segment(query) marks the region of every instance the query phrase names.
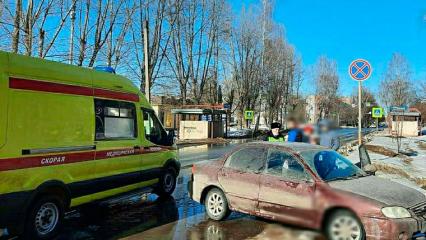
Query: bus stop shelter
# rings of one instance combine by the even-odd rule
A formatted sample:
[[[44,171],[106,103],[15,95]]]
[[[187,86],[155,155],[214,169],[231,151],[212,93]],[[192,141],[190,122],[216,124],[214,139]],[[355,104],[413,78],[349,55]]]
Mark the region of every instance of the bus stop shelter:
[[[178,135],[179,139],[201,139],[223,137],[226,135],[228,127],[228,110],[224,109],[206,108],[184,108],[182,109],[172,109],[171,111],[174,117],[174,129],[178,129]]]

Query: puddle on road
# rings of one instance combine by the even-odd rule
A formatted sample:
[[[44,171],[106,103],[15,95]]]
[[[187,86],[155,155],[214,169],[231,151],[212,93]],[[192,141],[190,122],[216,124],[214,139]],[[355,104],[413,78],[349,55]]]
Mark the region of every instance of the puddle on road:
[[[219,222],[208,220],[205,214],[203,206],[191,200],[187,194],[186,187],[189,177],[189,170],[184,170],[179,178],[179,183],[173,197],[162,199],[153,194],[149,194],[146,198],[132,198],[114,206],[104,207],[97,206],[87,207],[75,212],[67,217],[64,228],[57,240],[103,239],[156,240],[171,240],[234,239],[238,240],[245,239],[250,240],[271,239],[316,240],[319,235],[315,232],[297,229],[270,222],[260,220],[244,214],[232,213],[229,219]]]
[[[319,234],[314,232],[304,230],[300,230],[284,226],[278,224],[270,223],[239,214],[234,214],[229,219],[219,222],[208,220],[203,216],[193,216],[194,219],[183,219],[179,221],[158,227],[129,237],[123,238],[123,240],[137,240],[141,239],[148,240],[155,240],[159,239],[164,240],[174,239],[178,240],[182,239],[193,240],[223,240],[227,239],[232,240],[270,240],[278,240],[321,240],[325,239]],[[193,223],[197,222],[196,224],[192,225],[189,223]],[[198,218],[198,221],[193,220]]]

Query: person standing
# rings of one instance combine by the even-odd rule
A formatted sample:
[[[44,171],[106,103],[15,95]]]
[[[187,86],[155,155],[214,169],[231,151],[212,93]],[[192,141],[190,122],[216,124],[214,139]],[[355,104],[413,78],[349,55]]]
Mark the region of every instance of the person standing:
[[[282,135],[280,131],[281,129],[281,124],[277,122],[273,122],[271,125],[271,129],[268,133],[266,137],[264,139],[265,141],[274,142],[284,142],[285,140],[284,136]]]
[[[288,130],[287,141],[290,142],[303,142],[304,138],[302,129],[300,129],[299,125],[296,119],[294,118],[289,118],[287,121]]]
[[[325,124],[320,124],[320,138],[319,145],[327,147],[334,150],[338,150],[340,147],[340,141],[339,137],[336,132],[331,130],[329,125]]]

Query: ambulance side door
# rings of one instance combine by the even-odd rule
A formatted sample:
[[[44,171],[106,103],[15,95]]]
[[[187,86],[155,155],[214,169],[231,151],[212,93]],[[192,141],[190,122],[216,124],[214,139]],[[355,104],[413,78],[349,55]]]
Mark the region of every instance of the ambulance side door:
[[[143,147],[142,162],[144,167],[155,168],[162,167],[165,162],[169,159],[170,154],[168,154],[168,135],[159,120],[155,114],[154,110],[146,108],[141,108],[142,117],[143,121]]]

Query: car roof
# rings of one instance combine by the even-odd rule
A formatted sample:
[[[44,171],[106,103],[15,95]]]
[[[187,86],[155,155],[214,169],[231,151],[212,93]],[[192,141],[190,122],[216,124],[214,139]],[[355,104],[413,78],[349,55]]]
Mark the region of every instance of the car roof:
[[[274,146],[279,147],[286,148],[291,151],[299,153],[304,151],[313,150],[325,150],[329,149],[323,146],[297,142],[276,142],[258,141],[254,141],[256,142],[251,142],[244,144],[247,145],[255,145],[260,146],[258,145],[270,146]]]

